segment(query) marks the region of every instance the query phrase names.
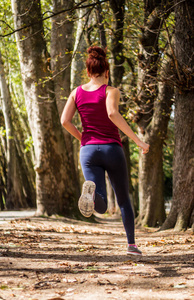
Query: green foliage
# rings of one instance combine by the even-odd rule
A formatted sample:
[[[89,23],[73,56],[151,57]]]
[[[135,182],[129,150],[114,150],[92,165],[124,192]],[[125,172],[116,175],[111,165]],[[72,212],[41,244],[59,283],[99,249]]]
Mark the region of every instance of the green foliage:
[[[33,141],[32,136],[29,136],[25,139],[24,143],[26,147],[25,147],[24,151],[25,153],[30,151],[33,146]]]
[[[16,42],[14,33],[10,35],[0,39],[0,49],[4,63],[4,67],[7,79],[10,84],[10,89],[12,98],[16,99],[17,97],[17,101],[20,108],[24,102],[24,98],[22,90],[22,82],[20,68],[19,60]],[[1,4],[2,8],[0,11],[0,18],[1,34],[4,35],[11,33],[14,29],[14,24],[13,17],[11,9],[11,1],[9,1],[1,0]]]
[[[0,129],[0,136],[5,137],[6,137],[6,132],[5,128],[1,126]]]
[[[14,23],[11,8],[11,1],[9,1],[1,0],[0,5],[0,21],[1,35],[6,35],[10,33],[14,28]],[[9,41],[10,38],[8,36],[8,40],[5,41]]]
[[[0,39],[0,49],[4,63],[4,67],[6,75],[7,83],[8,84],[13,106],[14,114],[12,110],[12,115],[13,123],[17,133],[17,128],[19,124],[23,122],[22,118],[27,119],[27,114],[26,110],[22,84],[22,78],[21,73],[18,53],[16,40],[14,34],[10,35]],[[0,18],[1,34],[4,35],[11,33],[14,29],[14,23],[13,16],[11,8],[11,1],[1,0],[1,4],[2,8],[0,11]],[[27,140],[31,137],[28,137],[29,132],[25,130],[27,127],[22,125],[23,130],[23,134]],[[5,134],[5,129],[3,132],[1,128],[1,134]]]
[[[47,43],[48,52],[49,50],[50,52],[50,48],[51,34],[52,18],[47,18],[49,19],[44,20],[44,37]],[[43,18],[45,18],[52,15],[53,7],[52,0],[42,0],[41,2],[41,6],[42,14]]]
[[[169,41],[171,41],[173,33],[174,33],[175,23],[175,18],[174,13],[171,13],[170,15],[165,21],[162,27],[162,29],[160,33],[159,40],[159,46],[161,53],[163,52],[165,48]]]

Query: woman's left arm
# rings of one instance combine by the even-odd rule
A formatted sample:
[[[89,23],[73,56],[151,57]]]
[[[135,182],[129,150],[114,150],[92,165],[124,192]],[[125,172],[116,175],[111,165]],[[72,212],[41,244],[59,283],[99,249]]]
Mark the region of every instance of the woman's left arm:
[[[61,123],[66,130],[73,136],[76,138],[81,141],[82,134],[81,133],[72,123],[72,119],[76,111],[75,98],[76,90],[77,89],[73,90],[69,97],[65,106],[62,113],[61,118]]]
[[[120,92],[117,88],[110,87],[109,86],[107,90],[106,107],[108,116],[111,121],[124,133],[136,143],[138,147],[142,148],[142,153],[145,154],[149,151],[149,144],[145,143],[138,138],[138,137],[133,131],[119,112],[119,108]]]

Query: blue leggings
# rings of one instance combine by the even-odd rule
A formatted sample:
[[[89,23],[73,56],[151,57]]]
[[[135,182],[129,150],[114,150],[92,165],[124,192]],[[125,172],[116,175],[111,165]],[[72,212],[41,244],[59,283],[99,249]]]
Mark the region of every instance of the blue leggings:
[[[134,230],[134,216],[130,201],[129,195],[128,180],[128,176],[126,162],[123,150],[119,144],[115,143],[109,144],[96,145],[95,144],[82,146],[80,152],[80,160],[85,180],[90,180],[96,183],[95,206],[95,210],[99,213],[104,213],[107,209],[107,198],[105,176],[105,171],[107,171],[110,181],[115,193],[119,207],[120,207],[123,222],[127,237],[128,243],[131,244],[135,243]]]

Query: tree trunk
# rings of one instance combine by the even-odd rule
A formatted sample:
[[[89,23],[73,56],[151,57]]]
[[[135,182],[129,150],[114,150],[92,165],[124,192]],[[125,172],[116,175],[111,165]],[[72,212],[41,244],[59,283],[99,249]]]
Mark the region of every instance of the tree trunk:
[[[51,80],[51,75],[49,61],[50,59],[48,54],[44,37],[40,1],[38,0],[29,3],[24,0],[12,0],[12,4],[15,20],[15,25],[16,29],[31,24],[30,26],[23,29],[16,34],[19,52],[25,98],[28,116],[34,144],[36,164],[35,163],[36,179],[37,215],[45,214],[50,215],[54,213],[58,213],[71,216],[77,214],[76,196],[75,187],[71,177],[70,166],[65,146],[64,138],[60,122],[59,115],[55,99],[53,81]]]
[[[51,66],[53,74],[54,84],[54,89],[59,116],[61,117],[62,112],[65,105],[68,97],[70,93],[70,81],[71,65],[73,45],[73,16],[72,12],[67,12],[54,16],[52,19],[51,44]],[[74,188],[76,192],[76,197],[78,198],[80,193],[79,184],[77,173],[75,168],[74,155],[74,150],[73,146],[74,138],[63,128],[62,128],[65,140],[65,144],[67,152],[68,159],[70,166],[71,177],[73,178],[73,182]],[[54,14],[62,10],[68,10],[73,8],[74,0],[64,1],[53,0]]]
[[[6,158],[7,170],[6,179],[7,177],[6,183],[7,187],[6,200],[6,209],[21,208],[28,206],[24,192],[22,181],[22,176],[19,161],[19,156],[16,148],[14,130],[12,122],[11,113],[11,109],[12,105],[10,96],[9,89],[6,82],[3,63],[0,52],[0,87],[2,103],[3,112],[4,116],[6,133]]]
[[[121,138],[124,152],[126,160],[128,171],[128,177],[129,191],[129,195],[134,212],[135,218],[137,215],[138,209],[138,205],[137,201],[136,192],[132,184],[131,171],[131,164],[130,153],[129,138],[121,132]]]
[[[0,111],[0,210],[4,210],[5,208],[6,190],[6,163],[5,152],[5,148],[3,145],[5,144],[3,140],[4,139],[2,129],[3,128],[5,127],[4,121],[4,117],[2,111]]]
[[[108,213],[111,215],[116,214],[119,209],[119,207],[118,207],[115,194],[111,184],[107,173],[105,175],[106,185],[107,195],[107,199],[108,203],[107,208]]]
[[[121,83],[123,76],[124,72],[124,68],[123,64],[125,60],[124,56],[123,55],[123,38],[124,18],[124,14],[125,10],[124,8],[125,4],[125,0],[110,0],[110,5],[114,15],[113,29],[112,33],[113,35],[111,41],[111,49],[113,56],[113,68],[111,76],[112,85],[117,88]]]
[[[160,82],[158,98],[154,104],[154,113],[151,122],[144,135],[140,132],[141,139],[150,144],[150,149],[149,153],[145,155],[140,152],[139,167],[139,194],[140,210],[138,220],[143,226],[147,225],[151,227],[162,225],[165,219],[164,192],[163,160],[163,145],[167,132],[168,123],[170,116],[172,101],[174,90],[172,86],[165,82]],[[166,78],[172,74],[172,61],[168,59],[162,66],[161,73],[160,72],[161,78]]]
[[[99,30],[100,46],[105,49],[106,49],[107,45],[106,36],[104,26],[103,20],[102,9],[100,2],[98,2],[98,4],[96,6],[97,21]]]
[[[158,91],[157,81],[158,62],[159,54],[158,45],[158,41],[160,32],[164,18],[164,15],[167,19],[167,14],[163,14],[165,13],[164,7],[161,7],[161,1],[144,0],[144,25],[142,29],[141,35],[139,38],[139,52],[138,56],[139,60],[138,81],[138,86],[137,97],[136,101],[140,108],[136,114],[134,119],[143,133],[145,129],[149,124],[153,114],[154,110],[153,111],[154,102],[157,97]]]
[[[175,101],[175,146],[174,161],[173,184],[173,199],[171,209],[169,215],[161,229],[166,229],[175,227],[176,230],[181,230],[185,229],[189,226],[194,226],[194,168],[194,117],[193,119],[194,113],[194,71],[194,38],[193,34],[194,30],[194,8],[192,0],[188,0],[184,2],[176,1],[175,14],[175,48],[177,75]]]
[[[77,13],[78,15],[78,20],[77,22],[74,47],[74,55],[71,66],[71,90],[72,90],[76,87],[82,84],[82,73],[85,68],[85,66],[83,54],[86,53],[87,45],[84,35],[84,27],[86,22],[86,18],[82,16],[86,13],[86,9],[79,9]]]
[[[27,201],[27,205],[30,207],[36,207],[36,199],[35,182],[34,159],[34,149],[32,144],[28,145],[27,140],[29,140],[30,142],[31,134],[27,120],[27,115],[23,115],[19,114],[18,113],[14,108],[12,111],[13,124],[14,132],[14,137],[17,153],[17,154],[21,176],[23,190]]]
[[[51,45],[51,51],[50,49],[51,57],[51,66],[53,74],[54,83],[54,87],[56,99],[57,106],[60,117],[67,99],[70,93],[70,70],[72,57],[73,43],[73,28],[74,24],[72,19],[73,17],[72,13],[65,12],[57,15],[52,18]],[[62,10],[67,10],[72,8],[75,0],[63,1],[53,0],[53,12],[56,13]]]
[[[168,122],[169,118],[173,89],[169,86],[165,84],[160,86],[160,93],[158,96],[158,61],[159,57],[158,42],[161,27],[164,19],[167,18],[170,12],[169,7],[164,5],[167,2],[157,1],[144,1],[145,16],[144,26],[142,29],[142,34],[139,40],[140,48],[138,57],[139,59],[138,82],[137,103],[139,107],[138,111],[135,115],[134,119],[137,123],[139,127],[139,135],[142,140],[150,144],[150,152],[143,156],[140,151],[139,162],[139,205],[140,209],[139,214],[138,221],[141,225],[156,226],[161,225],[165,218],[163,190],[163,170],[162,153],[163,143],[166,136]],[[165,76],[170,72],[171,64],[168,62],[165,68]]]
[[[125,60],[123,53],[123,32],[124,24],[125,8],[124,10],[125,4],[125,0],[118,0],[120,1],[111,0],[110,5],[114,15],[113,28],[112,32],[113,36],[111,43],[111,50],[113,57],[113,61],[111,69],[111,82],[113,86],[117,87],[121,87],[123,75],[125,70],[123,65]],[[127,137],[121,132],[121,136],[122,142],[127,164],[129,179],[129,193],[133,208],[135,207],[134,202],[135,197],[134,196],[134,190],[132,184],[130,171],[131,169],[130,157],[129,148],[129,141]],[[126,113],[127,108],[124,103],[120,108],[120,113],[122,114]],[[125,102],[125,95],[122,95],[122,101]]]

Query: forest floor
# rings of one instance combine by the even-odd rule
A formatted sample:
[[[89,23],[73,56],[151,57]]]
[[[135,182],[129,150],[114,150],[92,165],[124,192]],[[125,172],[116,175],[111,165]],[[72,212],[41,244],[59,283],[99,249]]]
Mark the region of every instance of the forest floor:
[[[113,218],[97,219],[97,223],[91,223],[58,217],[46,218],[29,217],[25,218],[6,220],[0,222],[0,299],[9,300],[13,299],[20,300],[59,300],[68,299],[73,300],[138,299],[194,299],[194,237],[190,230],[179,233],[172,230],[160,231],[150,228],[136,229],[136,242],[143,253],[143,257],[133,257],[126,254],[126,239],[121,221]]]

